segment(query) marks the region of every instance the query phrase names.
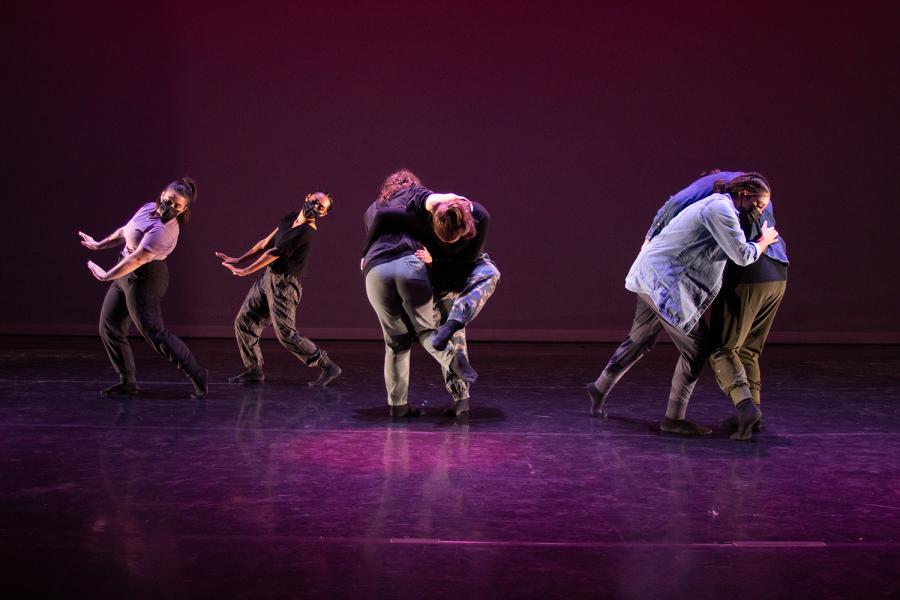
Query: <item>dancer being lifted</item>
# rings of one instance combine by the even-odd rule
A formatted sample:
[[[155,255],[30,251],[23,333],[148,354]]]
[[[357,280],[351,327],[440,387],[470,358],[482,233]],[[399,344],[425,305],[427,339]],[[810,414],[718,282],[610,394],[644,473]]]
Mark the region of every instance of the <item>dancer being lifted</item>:
[[[161,301],[168,288],[169,274],[165,260],[175,249],[182,224],[187,224],[198,195],[195,181],[186,177],[168,184],[156,201],[143,204],[128,222],[100,242],[79,230],[82,245],[94,251],[124,245],[119,262],[107,272],[91,260],[86,265],[99,281],[112,281],[102,305],[100,317],[100,336],[110,360],[119,377],[119,382],[103,390],[101,394],[111,396],[137,395],[136,370],[132,351],[127,338],[129,323],[133,322],[140,334],[152,347],[185,374],[194,386],[191,398],[204,398],[208,391],[208,370],[200,365],[185,343],[166,328],[162,316]]]
[[[441,364],[454,404],[446,412],[454,416],[468,411],[469,385],[477,376],[468,364],[465,353],[445,342],[440,350],[433,345],[436,322],[431,282],[427,267],[421,258],[428,258],[422,245],[408,230],[398,227],[376,227],[383,213],[398,210],[404,214],[408,206],[434,206],[436,201],[454,199],[460,202],[466,201],[458,196],[434,194],[421,186],[419,179],[410,171],[404,169],[387,176],[377,199],[363,215],[368,237],[360,265],[365,277],[367,295],[379,319],[385,342],[385,379],[392,416],[414,416],[422,413],[421,409],[409,407],[408,401],[409,355],[413,338],[417,338],[425,349]]]
[[[264,273],[250,289],[235,319],[234,326],[239,351],[246,370],[228,381],[235,383],[260,383],[264,381],[263,357],[260,345],[260,336],[267,325],[272,322],[278,342],[305,365],[321,367],[321,372],[316,380],[309,382],[310,386],[326,386],[341,374],[341,368],[331,360],[327,353],[309,339],[300,335],[295,326],[297,308],[302,295],[301,278],[305,272],[312,242],[317,232],[317,220],[326,217],[333,205],[332,197],[323,192],[314,192],[305,197],[300,210],[288,213],[278,223],[276,228],[239,257],[232,257],[220,252],[214,254],[222,260],[223,266],[237,276],[246,276],[265,268]],[[248,266],[240,269],[239,264],[252,259]]]
[[[592,403],[591,415],[601,416],[606,398],[614,385],[653,345],[660,330],[665,328],[681,355],[676,366],[665,416],[659,426],[663,432],[687,435],[709,434],[711,430],[685,419],[688,402],[703,364],[710,356],[711,346],[707,325],[700,317],[714,299],[722,284],[722,275],[728,259],[739,265],[752,264],[778,238],[777,230],[763,223],[760,240],[748,243],[738,221],[739,210],[747,211],[768,202],[769,187],[764,177],[755,173],[718,173],[699,180],[669,200],[658,213],[645,242],[626,279],[626,288],[637,294],[637,307],[629,336],[622,342],[597,380],[587,386]],[[720,179],[730,181],[728,194],[702,195]]]

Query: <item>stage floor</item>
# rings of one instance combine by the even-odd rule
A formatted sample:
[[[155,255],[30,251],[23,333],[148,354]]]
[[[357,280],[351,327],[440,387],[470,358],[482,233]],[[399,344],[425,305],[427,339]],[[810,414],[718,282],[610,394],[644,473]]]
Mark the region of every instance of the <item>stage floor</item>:
[[[140,340],[133,340],[142,394],[128,401],[99,398],[97,391],[115,380],[98,338],[2,337],[0,374],[0,553],[6,597],[315,597],[390,598],[498,597],[741,598],[897,598],[900,582],[900,346],[771,346],[763,357],[765,430],[748,443],[732,442],[720,428],[703,440],[658,434],[675,356],[672,345],[660,345],[627,375],[608,400],[609,420],[590,418],[584,384],[596,377],[614,347],[607,344],[471,344],[472,363],[480,373],[469,418],[454,420],[440,416],[446,400],[437,365],[418,348],[413,354],[411,401],[427,407],[426,417],[398,422],[388,419],[382,375],[382,345],[369,342],[322,342],[345,373],[332,387],[318,391],[305,386],[315,375],[271,340],[264,343],[268,381],[255,387],[224,383],[242,369],[233,341],[187,340],[199,359],[211,369],[211,392],[205,401],[189,400],[190,384]],[[706,370],[687,415],[714,426],[734,410]]]

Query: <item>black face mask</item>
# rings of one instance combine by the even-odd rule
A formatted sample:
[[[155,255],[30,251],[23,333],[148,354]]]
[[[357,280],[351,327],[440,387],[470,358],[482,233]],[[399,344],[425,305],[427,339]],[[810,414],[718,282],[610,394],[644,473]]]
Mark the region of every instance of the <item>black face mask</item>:
[[[756,205],[754,205],[749,208],[745,208],[741,207],[738,211],[751,221],[755,221],[760,217],[762,213]]]
[[[167,222],[177,217],[178,216],[178,212],[173,203],[168,200],[161,200],[157,209],[157,212],[163,222]]]
[[[314,219],[320,216],[319,210],[320,204],[315,200],[307,200],[303,206],[303,212],[304,216],[308,219]]]

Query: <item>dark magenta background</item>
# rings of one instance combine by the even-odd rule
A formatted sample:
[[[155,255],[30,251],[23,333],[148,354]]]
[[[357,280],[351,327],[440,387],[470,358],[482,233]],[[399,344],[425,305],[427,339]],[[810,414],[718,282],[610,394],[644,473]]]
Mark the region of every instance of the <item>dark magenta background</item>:
[[[92,254],[78,246],[77,229],[105,236],[171,179],[190,173],[202,190],[193,221],[169,262],[173,278],[165,306],[167,322],[180,334],[226,334],[251,280],[234,278],[218,265],[212,251],[242,252],[313,188],[324,187],[336,196],[335,211],[322,223],[299,313],[300,328],[319,335],[378,336],[357,268],[362,236],[361,216],[388,170],[407,165],[435,190],[460,192],[487,205],[494,218],[488,249],[504,273],[498,291],[474,329],[499,339],[618,339],[630,322],[633,301],[622,282],[653,214],[666,197],[709,167],[762,170],[773,182],[778,221],[792,256],[789,290],[775,328],[801,339],[870,339],[899,333],[896,220],[900,83],[897,2],[858,2],[841,6],[762,4],[601,5],[597,3],[499,4],[300,3],[279,7],[167,1],[143,5],[18,3],[4,18],[4,52],[10,71],[5,97],[6,235],[1,327],[4,332],[91,332],[106,285],[94,281],[83,264],[91,257],[110,267],[114,253]]]

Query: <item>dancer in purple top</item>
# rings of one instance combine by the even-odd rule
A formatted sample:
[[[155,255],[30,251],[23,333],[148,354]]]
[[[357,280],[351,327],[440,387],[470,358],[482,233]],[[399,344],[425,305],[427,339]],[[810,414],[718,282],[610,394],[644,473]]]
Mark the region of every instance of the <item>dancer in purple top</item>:
[[[161,302],[169,284],[169,274],[165,259],[176,247],[181,225],[187,223],[198,194],[196,182],[186,177],[171,183],[162,191],[158,200],[142,205],[128,222],[100,241],[79,230],[81,244],[92,251],[123,245],[118,263],[107,271],[90,260],[86,265],[97,280],[112,282],[102,305],[99,329],[101,338],[110,360],[119,377],[120,382],[101,391],[101,395],[124,396],[138,394],[133,354],[127,338],[129,323],[133,322],[139,332],[152,347],[184,373],[194,386],[193,398],[204,398],[208,391],[208,370],[202,367],[182,340],[166,329],[162,317]]]

